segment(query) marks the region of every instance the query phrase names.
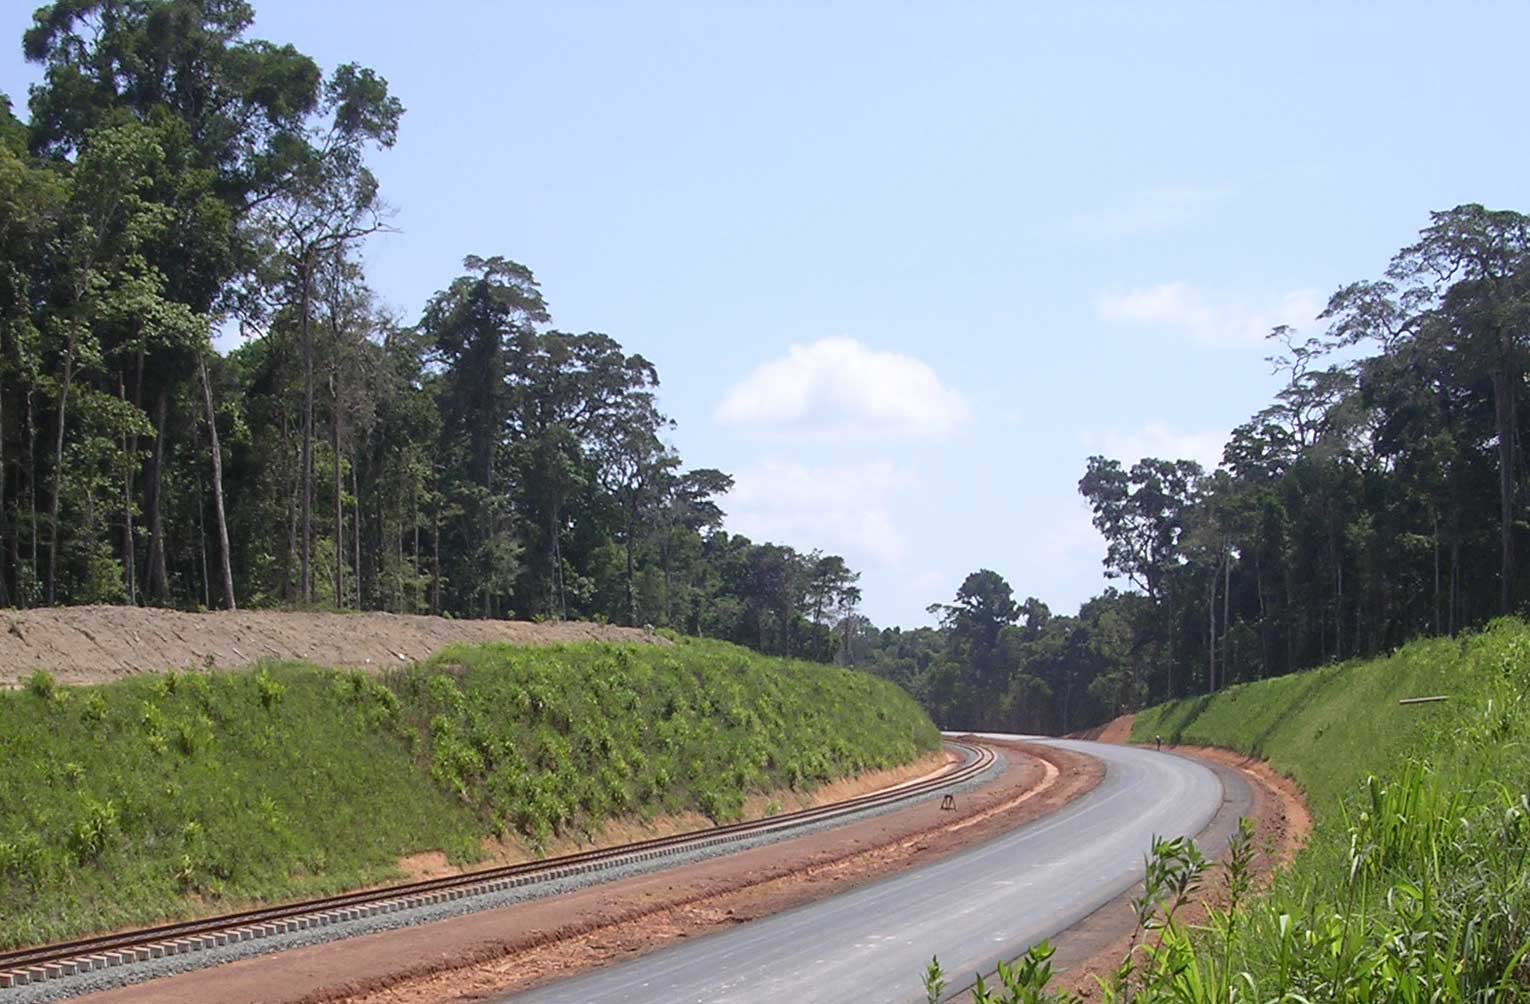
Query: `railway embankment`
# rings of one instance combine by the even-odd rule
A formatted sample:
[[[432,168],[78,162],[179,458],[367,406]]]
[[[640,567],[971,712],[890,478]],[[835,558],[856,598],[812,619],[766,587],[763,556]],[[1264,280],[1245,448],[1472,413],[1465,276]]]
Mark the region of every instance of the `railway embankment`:
[[[871,774],[879,784],[901,771],[928,771],[939,735],[910,699],[890,684],[847,670],[760,656],[722,643],[684,640],[674,645],[588,643],[538,648],[504,645],[450,648],[421,664],[373,673],[325,669],[302,663],[269,663],[246,673],[197,670],[134,675],[105,685],[66,686],[39,670],[0,701],[0,902],[0,945],[11,947],[275,900],[307,897],[485,861],[508,862],[608,839],[625,840],[662,821],[723,821],[799,807],[825,788]]]

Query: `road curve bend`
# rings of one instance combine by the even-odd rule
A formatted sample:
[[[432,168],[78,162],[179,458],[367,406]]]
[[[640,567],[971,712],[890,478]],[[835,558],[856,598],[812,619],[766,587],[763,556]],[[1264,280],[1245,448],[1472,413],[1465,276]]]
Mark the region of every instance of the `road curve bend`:
[[[919,974],[935,953],[955,986],[1073,925],[1138,882],[1153,836],[1195,836],[1209,823],[1224,800],[1223,784],[1216,774],[1196,761],[1137,748],[1071,740],[1036,739],[1041,743],[1094,756],[1105,763],[1106,775],[1097,788],[1059,810],[996,839],[929,865],[781,914],[502,999],[520,1004],[739,1004],[765,1002],[855,1001],[859,1004],[909,1004],[924,1000]]]

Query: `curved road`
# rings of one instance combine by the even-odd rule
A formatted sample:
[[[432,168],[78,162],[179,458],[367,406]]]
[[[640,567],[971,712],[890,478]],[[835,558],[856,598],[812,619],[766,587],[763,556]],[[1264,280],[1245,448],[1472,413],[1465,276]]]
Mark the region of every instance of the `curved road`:
[[[924,1000],[919,974],[936,953],[954,987],[1070,927],[1138,882],[1152,836],[1193,836],[1205,829],[1225,799],[1219,776],[1197,762],[1144,749],[1048,738],[1044,744],[1090,754],[1106,763],[1106,776],[1097,788],[1051,815],[929,866],[896,875],[831,898],[502,1000],[525,1004],[743,1004],[747,1002],[842,1002],[902,1004]]]

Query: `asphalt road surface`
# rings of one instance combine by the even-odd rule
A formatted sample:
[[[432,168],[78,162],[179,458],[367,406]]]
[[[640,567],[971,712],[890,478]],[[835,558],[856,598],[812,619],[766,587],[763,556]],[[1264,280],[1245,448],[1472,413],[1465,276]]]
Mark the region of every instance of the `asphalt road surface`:
[[[1097,788],[1053,814],[929,866],[902,873],[837,896],[501,1000],[524,1004],[807,1004],[811,1002],[911,1004],[925,1000],[920,977],[932,954],[938,954],[953,988],[1073,925],[1138,882],[1153,836],[1197,836],[1214,817],[1224,800],[1224,780],[1196,761],[1144,749],[1068,740],[1041,740],[1047,744],[1093,755],[1106,763],[1106,776]],[[1223,774],[1229,784],[1241,783],[1231,772]]]

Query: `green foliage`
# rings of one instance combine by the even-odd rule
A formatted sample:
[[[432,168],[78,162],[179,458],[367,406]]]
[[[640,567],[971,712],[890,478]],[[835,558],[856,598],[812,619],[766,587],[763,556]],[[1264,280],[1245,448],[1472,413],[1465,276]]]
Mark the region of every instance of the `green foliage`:
[[[404,721],[426,738],[435,783],[482,814],[540,847],[557,834],[595,830],[603,820],[641,805],[646,812],[697,808],[718,823],[738,818],[748,793],[819,784],[838,777],[906,762],[937,744],[938,737],[906,696],[881,681],[841,669],[767,659],[723,643],[686,640],[673,648],[574,646],[540,651],[501,645],[447,650],[425,665],[388,677],[389,686],[400,695]]]
[[[401,856],[438,849],[460,863],[479,857],[484,839],[516,837],[539,849],[561,834],[591,834],[614,816],[699,809],[719,821],[739,816],[745,796],[908,762],[938,744],[938,734],[910,700],[890,684],[846,670],[763,657],[719,642],[684,641],[674,647],[581,645],[550,649],[462,648],[386,678],[276,663],[248,673],[170,673],[69,690],[42,673],[0,698],[0,903],[0,945],[12,946],[255,901],[319,894],[394,877]]]
[[[1417,638],[1479,628],[1493,617],[1525,611],[1530,591],[1530,562],[1524,559],[1525,472],[1520,444],[1530,433],[1530,409],[1522,405],[1530,366],[1530,214],[1467,203],[1431,213],[1417,240],[1395,253],[1381,278],[1340,285],[1319,317],[1328,328],[1308,336],[1281,326],[1270,332],[1271,362],[1282,381],[1272,400],[1232,431],[1213,469],[1176,457],[1089,457],[1077,487],[1104,542],[1103,571],[1129,588],[1104,590],[1072,616],[1051,617],[1044,604],[1027,600],[1026,625],[1000,628],[1014,644],[973,637],[973,617],[951,617],[934,639],[857,624],[844,630],[846,653],[907,687],[947,727],[1069,732],[1151,704],[1348,660],[1375,657]]]
[[[1106,1001],[1226,1003],[1236,1000],[1473,1001],[1525,1000],[1530,980],[1530,824],[1530,627],[1507,619],[1472,637],[1415,643],[1386,658],[1231,689],[1214,697],[1159,706],[1139,716],[1133,738],[1143,742],[1153,736],[1261,753],[1303,785],[1315,813],[1311,843],[1268,893],[1245,906],[1216,911],[1205,930],[1167,924],[1157,942],[1143,948],[1129,977],[1111,988]],[[1244,833],[1229,862],[1236,899],[1246,895],[1250,836]],[[1398,698],[1440,694],[1451,699],[1440,705],[1397,705]]]
[[[57,685],[53,677],[47,671],[39,669],[35,671],[27,678],[26,689],[32,696],[45,701],[52,700],[57,692]]]
[[[1137,933],[1119,967],[1099,985],[1102,1004],[1248,1004],[1341,1001],[1347,1004],[1478,1004],[1530,1000],[1530,685],[1530,625],[1504,619],[1470,638],[1416,642],[1388,657],[1228,689],[1220,694],[1161,705],[1139,714],[1132,739],[1182,741],[1262,754],[1303,785],[1314,813],[1315,829],[1308,845],[1264,894],[1253,895],[1254,830],[1242,820],[1223,861],[1211,866],[1189,839],[1157,840],[1147,857],[1143,890],[1135,899]],[[1043,957],[1009,968],[1000,993],[980,987],[973,998],[999,1004],[1051,1001],[1074,1004],[1080,999],[1048,989]],[[1179,914],[1213,868],[1225,874],[1219,902],[1203,925],[1191,926]],[[1450,695],[1446,704],[1399,706],[1399,697]],[[935,963],[924,975],[926,987],[939,986],[943,976]]]

